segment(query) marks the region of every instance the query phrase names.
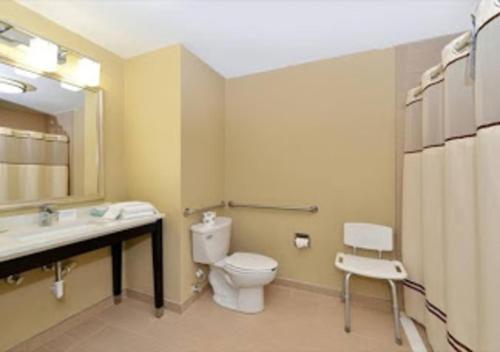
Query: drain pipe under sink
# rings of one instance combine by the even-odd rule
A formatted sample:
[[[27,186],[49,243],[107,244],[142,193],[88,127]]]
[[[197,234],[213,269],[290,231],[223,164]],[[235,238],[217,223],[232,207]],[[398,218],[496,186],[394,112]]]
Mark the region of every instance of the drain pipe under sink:
[[[55,278],[51,288],[52,293],[54,294],[55,298],[59,300],[64,297],[64,282],[63,278],[71,271],[73,270],[76,265],[76,262],[71,262],[63,267],[61,260],[53,264],[52,268],[48,267],[42,268],[45,270],[54,270]]]
[[[62,263],[59,261],[55,263],[54,271],[55,273],[55,280],[52,286],[52,291],[56,299],[62,299],[64,295],[64,281],[62,278]]]

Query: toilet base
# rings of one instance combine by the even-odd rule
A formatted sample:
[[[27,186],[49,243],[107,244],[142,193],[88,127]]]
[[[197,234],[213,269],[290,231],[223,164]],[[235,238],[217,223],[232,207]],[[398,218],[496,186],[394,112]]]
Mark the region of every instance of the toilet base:
[[[248,288],[234,289],[239,294],[232,296],[224,296],[214,293],[213,298],[214,302],[223,307],[236,311],[249,314],[253,314],[258,313],[264,310],[264,296],[263,287],[256,287],[254,288]]]
[[[209,275],[209,281],[214,292],[213,296],[214,302],[223,307],[236,311],[244,313],[253,314],[263,311],[264,307],[264,287],[262,286],[240,288],[234,287],[229,276],[222,270],[218,268],[211,268]]]

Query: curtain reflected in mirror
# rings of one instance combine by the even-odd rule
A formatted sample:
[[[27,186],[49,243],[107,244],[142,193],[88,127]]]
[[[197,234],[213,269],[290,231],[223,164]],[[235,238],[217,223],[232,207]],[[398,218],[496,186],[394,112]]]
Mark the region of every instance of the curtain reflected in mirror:
[[[70,196],[81,197],[99,195],[100,151],[100,93],[94,90],[84,89],[62,83],[56,80],[25,71],[0,63],[0,203],[4,204],[65,198]]]

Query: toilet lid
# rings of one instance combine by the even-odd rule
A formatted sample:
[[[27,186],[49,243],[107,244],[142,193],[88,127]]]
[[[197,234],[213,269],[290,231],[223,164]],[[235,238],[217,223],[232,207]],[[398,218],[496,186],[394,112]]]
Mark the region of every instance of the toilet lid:
[[[253,253],[237,252],[226,258],[226,264],[236,268],[247,270],[262,271],[271,270],[275,269],[278,265],[277,261],[271,258],[266,256]]]

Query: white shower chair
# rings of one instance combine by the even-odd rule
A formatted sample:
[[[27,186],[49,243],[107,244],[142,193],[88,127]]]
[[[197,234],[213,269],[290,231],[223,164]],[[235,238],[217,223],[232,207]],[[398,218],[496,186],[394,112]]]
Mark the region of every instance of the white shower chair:
[[[395,282],[403,280],[408,276],[401,262],[392,260],[382,259],[382,252],[393,250],[393,232],[392,228],[375,224],[361,223],[346,223],[344,226],[344,244],[353,248],[353,254],[336,253],[335,266],[339,269],[345,272],[345,276],[343,285],[341,298],[345,305],[344,308],[345,330],[348,334],[351,330],[351,309],[350,290],[349,283],[352,275],[357,275],[375,279],[387,280],[390,286],[395,329],[395,338],[397,344],[402,344],[398,300],[396,286]],[[378,251],[379,258],[373,258],[360,256],[356,255],[356,249],[362,249]]]

